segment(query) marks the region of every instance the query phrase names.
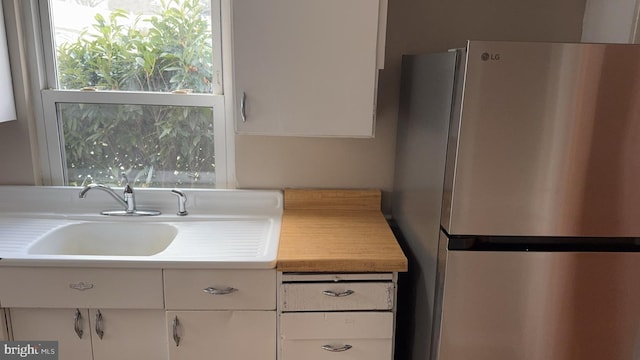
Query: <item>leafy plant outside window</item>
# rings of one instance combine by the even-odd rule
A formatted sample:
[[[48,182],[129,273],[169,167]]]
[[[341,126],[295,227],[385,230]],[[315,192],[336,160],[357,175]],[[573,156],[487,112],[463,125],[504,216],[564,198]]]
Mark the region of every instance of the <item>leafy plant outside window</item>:
[[[180,186],[213,187],[215,183],[213,112],[211,107],[159,106],[128,104],[73,104],[58,104],[58,115],[61,120],[68,185],[83,185],[89,182],[117,183],[120,178],[118,174],[124,171],[143,186]],[[198,0],[162,0],[156,14],[150,17],[134,16],[123,10],[113,10],[107,19],[98,13],[91,31],[86,29],[76,41],[59,44],[56,49],[59,87],[63,89],[87,89],[101,91],[132,91],[155,92],[212,93],[213,52],[210,20],[206,16],[208,9]]]

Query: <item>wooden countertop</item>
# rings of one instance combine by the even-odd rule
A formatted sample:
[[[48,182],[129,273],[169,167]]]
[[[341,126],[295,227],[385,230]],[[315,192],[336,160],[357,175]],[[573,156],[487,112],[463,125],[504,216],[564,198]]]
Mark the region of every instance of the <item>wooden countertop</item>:
[[[401,272],[407,271],[407,260],[380,209],[380,191],[372,190],[287,190],[285,192],[285,200],[277,262],[277,270],[285,272]]]

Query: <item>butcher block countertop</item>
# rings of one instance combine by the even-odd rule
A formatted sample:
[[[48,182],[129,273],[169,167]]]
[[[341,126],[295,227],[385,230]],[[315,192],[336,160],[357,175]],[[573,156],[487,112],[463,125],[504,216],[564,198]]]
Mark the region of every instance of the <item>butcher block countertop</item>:
[[[284,208],[277,260],[277,270],[285,272],[407,272],[407,260],[380,209],[381,193],[377,190],[299,190],[287,189],[284,193]]]

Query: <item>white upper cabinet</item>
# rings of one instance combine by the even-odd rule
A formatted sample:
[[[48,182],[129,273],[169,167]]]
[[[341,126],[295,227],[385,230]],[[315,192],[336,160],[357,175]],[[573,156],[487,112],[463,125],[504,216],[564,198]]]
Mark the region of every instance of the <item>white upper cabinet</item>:
[[[0,1],[0,122],[4,122],[14,120],[16,120],[16,116],[13,91],[9,61],[3,10],[3,6]]]
[[[382,66],[387,0],[231,0],[233,60],[234,113],[237,133],[244,134],[303,136],[371,137],[374,133],[377,84],[377,73]]]

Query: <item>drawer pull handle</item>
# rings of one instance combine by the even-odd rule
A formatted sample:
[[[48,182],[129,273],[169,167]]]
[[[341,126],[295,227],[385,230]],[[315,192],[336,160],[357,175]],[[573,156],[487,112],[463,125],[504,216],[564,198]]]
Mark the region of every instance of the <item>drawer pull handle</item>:
[[[95,286],[91,283],[81,282],[77,283],[73,283],[68,286],[72,289],[82,291],[91,289]]]
[[[242,121],[244,123],[246,123],[247,119],[246,108],[246,98],[247,100],[246,92],[243,92],[241,100],[240,106]]]
[[[81,313],[79,309],[76,309],[75,315],[74,318],[74,330],[78,337],[78,338],[82,339],[83,334],[82,323],[82,317]]]
[[[322,292],[324,295],[332,297],[345,297],[353,294],[355,292],[352,290],[348,290],[341,292],[337,292],[329,290],[326,290]]]
[[[232,293],[238,291],[238,289],[232,287],[228,287],[220,289],[213,287],[208,287],[204,289],[202,291],[211,295],[227,295]]]
[[[176,315],[173,321],[173,339],[175,343],[176,347],[178,347],[181,339],[178,332],[178,329],[180,325],[179,321],[177,316]]]
[[[321,348],[324,350],[332,352],[343,352],[348,350],[352,348],[352,346],[348,344],[346,344],[341,347],[335,347],[331,345],[323,345]]]
[[[103,318],[101,313],[100,310],[97,310],[96,315],[96,320],[95,331],[99,338],[102,339],[103,339],[104,334],[103,323]]]

